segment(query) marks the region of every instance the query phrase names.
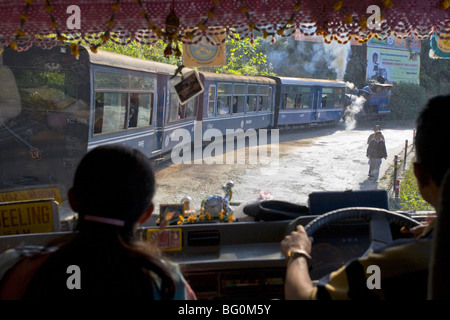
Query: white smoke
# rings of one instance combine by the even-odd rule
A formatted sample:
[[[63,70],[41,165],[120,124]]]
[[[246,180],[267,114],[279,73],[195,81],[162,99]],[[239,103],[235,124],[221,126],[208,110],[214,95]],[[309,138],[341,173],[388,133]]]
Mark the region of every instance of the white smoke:
[[[324,45],[323,43],[314,43],[312,46],[312,51],[313,52],[309,53],[310,60],[303,60],[302,63],[303,68],[309,73],[313,75],[317,72],[316,71],[317,66],[325,54]],[[299,44],[298,48],[302,48],[301,44],[300,46]]]
[[[354,94],[355,87],[353,83],[349,82],[346,82],[347,92],[351,99],[350,105],[346,108],[343,116],[343,120],[345,123],[345,128],[347,131],[352,130],[356,127],[357,121],[357,116],[363,108],[364,104],[367,100],[362,96],[358,96]]]
[[[328,68],[336,72],[336,80],[343,80],[345,73],[351,50],[350,41],[346,44],[341,44],[334,41],[328,44],[323,42],[325,54],[326,52],[325,58],[328,62]]]

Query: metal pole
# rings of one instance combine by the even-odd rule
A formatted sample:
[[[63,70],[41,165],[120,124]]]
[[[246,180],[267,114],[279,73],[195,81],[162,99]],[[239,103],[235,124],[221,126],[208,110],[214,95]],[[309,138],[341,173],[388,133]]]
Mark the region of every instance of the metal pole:
[[[408,143],[408,140],[405,140],[405,150],[404,157],[403,170],[407,169],[406,168],[407,156]]]
[[[398,159],[398,155],[395,155],[394,160],[394,179],[393,177],[394,187],[397,180],[397,175]]]
[[[399,196],[399,185],[400,181],[398,180],[396,180],[395,187],[395,198],[398,202]]]

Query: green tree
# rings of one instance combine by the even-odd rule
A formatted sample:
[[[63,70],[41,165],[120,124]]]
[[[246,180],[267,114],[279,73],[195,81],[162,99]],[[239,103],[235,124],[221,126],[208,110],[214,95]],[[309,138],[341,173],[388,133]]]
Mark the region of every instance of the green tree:
[[[429,98],[437,95],[446,94],[450,93],[450,59],[433,59],[429,57],[430,45],[430,39],[421,41],[422,46],[421,47],[420,60],[421,64],[420,71],[420,83],[422,87],[426,89],[427,97]]]
[[[175,65],[179,64],[179,59],[173,55],[166,57],[164,53],[166,46],[162,40],[157,41],[154,45],[143,45],[133,40],[130,44],[126,45],[120,45],[113,42],[109,41],[99,48],[106,51],[115,52],[121,54],[130,56],[142,59],[155,61],[170,64]]]
[[[199,70],[219,73],[223,73],[245,75],[275,75],[272,70],[272,67],[268,60],[263,46],[264,40],[261,36],[257,36],[253,40],[248,38],[240,38],[238,34],[235,39],[228,37],[226,41],[226,59],[227,63],[225,66],[217,67],[205,67],[199,68]]]

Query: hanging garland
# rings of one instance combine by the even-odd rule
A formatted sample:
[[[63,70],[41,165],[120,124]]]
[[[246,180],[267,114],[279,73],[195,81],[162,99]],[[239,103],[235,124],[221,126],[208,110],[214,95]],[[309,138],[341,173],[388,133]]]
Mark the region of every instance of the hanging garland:
[[[180,26],[180,21],[176,14],[175,1],[171,3],[164,27],[158,26],[151,19],[143,0],[133,0],[140,9],[140,16],[147,21],[147,30],[136,31],[137,35],[132,35],[139,43],[150,45],[161,39],[167,44],[164,53],[167,56],[173,55],[178,58],[182,56],[181,43],[195,44],[205,39],[212,45],[221,45],[225,39],[218,41],[211,38],[215,35],[224,34],[236,40],[249,37],[253,43],[254,31],[260,32],[263,38],[271,37],[274,42],[276,36],[288,37],[293,35],[297,29],[305,35],[321,35],[326,43],[336,42],[345,43],[353,39],[363,43],[367,42],[372,36],[381,39],[387,37],[390,32],[401,34],[405,37],[413,33],[420,39],[428,38],[434,31],[438,35],[448,27],[448,22],[444,22],[434,27],[418,26],[414,30],[402,25],[390,27],[383,18],[389,9],[396,7],[394,0],[380,0],[381,19],[385,25],[383,31],[372,32],[367,26],[367,17],[353,13],[348,10],[350,0],[345,7],[344,0],[335,0],[332,4],[332,11],[342,15],[340,19],[330,22],[319,17],[314,17],[312,13],[305,17],[305,28],[301,25],[296,25],[295,20],[297,16],[302,10],[302,0],[296,0],[292,7],[292,13],[281,23],[270,25],[258,25],[257,20],[252,17],[251,10],[244,0],[239,0],[240,6],[240,12],[244,14],[246,19],[245,28],[238,27],[236,30],[231,27],[218,28],[210,26],[210,22],[215,20],[217,8],[221,5],[221,0],[213,0],[210,8],[202,15],[202,19],[193,29],[183,30]],[[51,0],[43,0],[45,5],[43,9],[49,17],[49,27],[56,32],[52,35],[27,34],[24,27],[30,18],[30,9],[34,4],[34,0],[24,0],[24,8],[18,16],[20,23],[13,36],[0,41],[4,48],[10,48],[14,50],[25,50],[35,41],[48,47],[52,46],[51,40],[56,40],[71,47],[71,53],[78,57],[80,49],[79,47],[83,40],[88,44],[91,51],[95,53],[99,47],[109,41],[124,45],[131,41],[130,33],[123,33],[116,30],[116,17],[121,8],[120,0],[112,0],[110,6],[111,14],[109,19],[105,21],[104,31],[97,33],[87,33],[82,36],[78,33],[70,34],[62,33],[58,22],[54,15],[55,8]],[[442,0],[436,5],[436,9],[447,10],[450,6],[450,0]]]

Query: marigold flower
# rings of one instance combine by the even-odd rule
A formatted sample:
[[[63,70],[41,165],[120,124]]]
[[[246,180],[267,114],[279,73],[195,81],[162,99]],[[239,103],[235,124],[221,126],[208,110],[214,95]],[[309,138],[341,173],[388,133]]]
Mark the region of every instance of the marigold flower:
[[[194,34],[191,32],[187,32],[185,35],[186,38],[190,40],[192,40],[194,38]]]
[[[50,27],[57,28],[59,27],[59,25],[56,21],[52,21],[50,25],[52,26]]]
[[[109,40],[109,36],[108,36],[104,34],[100,36],[100,37],[103,42],[105,42]]]
[[[54,6],[50,5],[48,5],[45,9],[46,12],[49,13],[53,12],[54,10]]]
[[[391,8],[395,6],[395,5],[392,0],[383,0],[383,3],[384,7],[389,8]]]
[[[67,38],[61,35],[60,34],[57,38],[58,41],[63,42],[67,40]]]
[[[162,30],[159,28],[155,28],[154,31],[157,36],[160,37],[162,36]]]
[[[351,14],[347,14],[344,19],[344,23],[348,25],[352,23],[353,22],[353,18]]]
[[[111,9],[114,11],[119,11],[120,9],[120,4],[113,4],[112,6],[111,4]]]
[[[79,54],[79,48],[78,44],[74,43],[73,42],[70,46],[71,52],[71,54],[75,55],[75,56],[78,60]]]
[[[13,50],[17,50],[17,43],[14,41],[10,43],[10,46]]]
[[[15,32],[18,36],[23,37],[27,36],[26,35],[26,34],[23,30],[19,29],[15,30]]]
[[[340,10],[342,8],[343,2],[344,1],[338,0],[340,1],[336,1],[333,5],[333,10],[336,11]]]
[[[214,18],[215,16],[214,12],[210,11],[208,11],[207,14],[209,18]]]
[[[443,2],[442,0],[441,7],[444,11],[445,10],[449,8],[450,6],[450,0],[444,0]]]
[[[365,17],[361,17],[359,21],[359,24],[362,29],[366,30],[367,28],[367,18]]]
[[[115,24],[113,20],[107,20],[106,23],[108,26],[113,27],[115,26]]]
[[[244,7],[242,9],[241,7],[241,12],[244,13],[249,13],[250,10],[248,9],[250,8]]]
[[[201,23],[196,26],[201,30],[204,31],[208,30],[207,29],[207,27],[203,24]]]

